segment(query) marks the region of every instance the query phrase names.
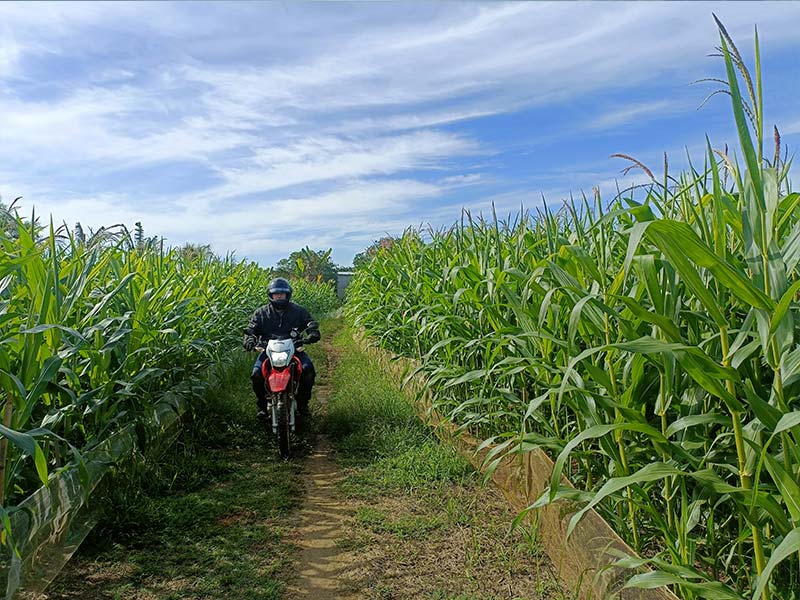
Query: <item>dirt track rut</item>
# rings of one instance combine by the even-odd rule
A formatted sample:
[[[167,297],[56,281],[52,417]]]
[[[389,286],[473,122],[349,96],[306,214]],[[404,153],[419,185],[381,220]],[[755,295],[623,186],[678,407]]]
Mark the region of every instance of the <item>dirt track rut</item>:
[[[296,578],[289,587],[289,598],[313,598],[317,600],[340,598],[353,598],[340,589],[342,576],[353,567],[347,555],[337,544],[353,510],[336,495],[335,485],[343,478],[341,470],[330,458],[330,447],[326,437],[320,436],[315,450],[307,460],[305,473],[306,497],[304,505],[300,512],[296,543],[300,548]]]

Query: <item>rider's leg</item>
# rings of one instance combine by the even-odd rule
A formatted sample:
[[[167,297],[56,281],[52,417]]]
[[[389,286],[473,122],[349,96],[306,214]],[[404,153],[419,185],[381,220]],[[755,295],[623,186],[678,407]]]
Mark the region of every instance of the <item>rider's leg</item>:
[[[296,399],[299,413],[304,416],[309,414],[309,402],[315,379],[315,368],[309,356],[304,352],[299,352],[297,355],[301,362],[303,369],[300,379]]]
[[[267,412],[268,408],[266,396],[265,381],[261,370],[263,361],[265,358],[265,354],[261,353],[256,360],[254,364],[251,376],[251,380],[254,392],[257,398],[257,404],[260,411]]]

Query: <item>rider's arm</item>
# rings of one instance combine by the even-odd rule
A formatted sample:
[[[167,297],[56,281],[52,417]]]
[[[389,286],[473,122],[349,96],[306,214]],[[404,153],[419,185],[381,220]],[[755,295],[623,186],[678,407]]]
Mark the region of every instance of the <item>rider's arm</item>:
[[[303,317],[304,325],[303,329],[305,338],[305,343],[314,343],[320,340],[321,337],[319,329],[319,323],[311,318],[310,314],[303,308],[304,313]]]
[[[318,321],[310,320],[305,331],[306,337],[306,343],[315,343],[321,339]]]
[[[252,316],[247,327],[244,331],[244,337],[243,344],[246,349],[248,349],[248,341],[252,341],[254,346],[258,338],[261,325],[261,317],[260,310],[257,310]]]

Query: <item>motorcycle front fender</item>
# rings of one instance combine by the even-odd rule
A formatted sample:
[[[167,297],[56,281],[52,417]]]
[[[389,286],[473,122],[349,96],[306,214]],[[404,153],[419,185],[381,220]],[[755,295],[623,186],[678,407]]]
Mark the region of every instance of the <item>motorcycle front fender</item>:
[[[269,388],[272,393],[279,393],[285,391],[287,388],[291,379],[291,374],[289,368],[281,370],[272,369],[269,375],[268,380]]]

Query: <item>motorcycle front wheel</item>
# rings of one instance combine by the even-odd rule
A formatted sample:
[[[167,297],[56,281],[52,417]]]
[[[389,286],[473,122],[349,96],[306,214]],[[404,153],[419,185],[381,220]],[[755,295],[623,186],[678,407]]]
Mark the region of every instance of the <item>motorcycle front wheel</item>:
[[[291,455],[290,428],[289,419],[289,409],[288,405],[289,399],[287,394],[283,393],[278,400],[277,405],[278,437],[280,454],[283,459],[289,459]]]

